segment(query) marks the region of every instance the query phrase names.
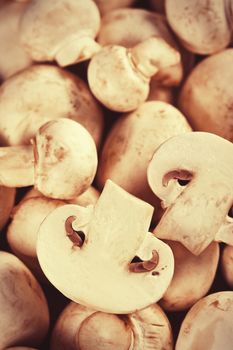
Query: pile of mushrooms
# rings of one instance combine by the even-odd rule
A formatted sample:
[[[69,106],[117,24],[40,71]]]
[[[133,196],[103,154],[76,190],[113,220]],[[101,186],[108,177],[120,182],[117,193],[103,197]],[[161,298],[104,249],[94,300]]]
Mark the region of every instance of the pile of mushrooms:
[[[233,1],[145,0],[0,0],[0,297],[0,350],[233,350],[233,146],[233,72],[232,23]]]

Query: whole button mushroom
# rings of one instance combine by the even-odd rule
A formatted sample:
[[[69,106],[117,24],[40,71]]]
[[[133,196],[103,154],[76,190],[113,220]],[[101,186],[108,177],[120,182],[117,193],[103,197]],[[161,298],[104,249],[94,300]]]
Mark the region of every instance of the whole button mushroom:
[[[170,324],[166,316],[160,307],[156,304],[137,312],[127,315],[106,314],[75,303],[70,303],[63,311],[60,315],[53,330],[51,340],[51,350],[64,350],[62,349],[76,350],[80,349],[83,350],[140,350],[144,349],[165,350],[173,350],[173,338]]]
[[[96,98],[109,109],[120,112],[127,112],[135,109],[147,99],[149,92],[149,85],[151,77],[158,73],[162,69],[177,65],[180,61],[180,54],[162,38],[151,37],[129,49],[116,45],[111,45],[103,47],[99,52],[92,57],[88,67],[88,80],[90,89]]]
[[[109,1],[103,0],[94,0],[97,5],[102,16],[107,13],[115,9],[119,8],[128,7],[132,5],[135,1],[136,0],[113,0]],[[102,23],[101,24],[102,26]]]
[[[32,60],[21,45],[19,37],[19,21],[22,14],[25,8],[26,4],[13,1],[6,1],[1,4],[0,2],[0,45],[1,49],[0,60],[0,79],[4,80],[8,78],[14,74],[24,69],[32,64]]]
[[[182,323],[175,348],[177,350],[189,350],[193,349],[204,350],[220,350],[218,349],[232,350],[233,338],[233,326],[232,322],[233,316],[233,292],[229,291],[225,291],[211,294],[200,300],[190,309]]]
[[[179,38],[183,46],[194,53],[203,54],[212,54],[225,48],[231,43],[232,27],[232,1],[226,0],[221,1],[215,0],[210,1],[206,0],[201,1],[197,0],[192,1],[188,0],[181,0],[177,2],[173,0],[166,0],[165,4],[167,20],[172,28]]]
[[[50,65],[35,65],[21,72],[4,82],[0,88],[0,140],[2,145],[16,145],[27,144],[39,128],[45,123],[50,120],[67,117],[80,123],[90,132],[98,146],[100,145],[103,128],[103,114],[99,106],[86,85],[80,78],[60,68]]]
[[[163,143],[156,151],[148,167],[148,181],[152,190],[162,201],[163,206],[166,210],[154,231],[157,237],[181,242],[184,246],[194,254],[199,255],[213,240],[222,241],[233,245],[232,232],[233,224],[233,220],[230,216],[233,200],[233,144],[230,142],[214,134],[202,132],[191,132],[173,137]]]
[[[233,119],[232,115],[233,97],[233,89],[232,85],[233,77],[233,72],[227,68],[233,66],[233,49],[227,49],[217,54],[210,56],[199,63],[192,71],[185,82],[180,92],[178,103],[180,109],[186,116],[194,130],[203,131],[214,133],[233,142]]]
[[[67,297],[73,301],[100,311],[112,313],[130,313],[156,302],[160,299],[166,290],[172,278],[174,266],[172,253],[169,247],[150,233],[148,229],[152,215],[153,209],[149,204],[131,195],[112,182],[108,180],[94,208],[86,208],[75,205],[67,205],[57,208],[45,218],[40,227],[37,242],[37,253],[40,265],[49,281]]]
[[[219,259],[219,244],[216,242],[212,242],[202,253],[197,256],[188,251],[183,245],[178,242],[172,241],[165,241],[171,248],[174,256],[175,266],[174,274],[171,282],[163,297],[159,302],[163,309],[171,312],[184,310],[189,308],[200,299],[206,295],[213,283],[218,265]]]
[[[97,152],[93,138],[83,126],[72,120],[64,118],[48,122],[41,127],[32,141],[32,145],[4,147],[0,148],[0,184],[11,187],[22,187],[34,184],[37,189],[46,196],[53,198],[64,199],[71,199],[84,192],[91,184],[94,178],[97,167]]]
[[[226,245],[223,250],[223,252],[221,258],[221,265],[222,271],[224,278],[231,289],[233,289],[233,246],[227,245]]]
[[[20,38],[25,49],[35,61],[55,61],[61,66],[67,66],[90,58],[93,54],[99,50],[99,46],[94,39],[98,32],[100,25],[100,15],[97,7],[94,1],[90,0],[55,0],[51,1],[43,0],[33,0],[29,2],[20,22]]]
[[[47,302],[40,286],[28,268],[15,256],[6,252],[0,251],[0,307],[1,312],[0,323],[0,330],[1,334],[0,341],[0,348],[3,349],[20,344],[24,344],[29,346],[38,345],[44,340],[49,326],[49,316]]]

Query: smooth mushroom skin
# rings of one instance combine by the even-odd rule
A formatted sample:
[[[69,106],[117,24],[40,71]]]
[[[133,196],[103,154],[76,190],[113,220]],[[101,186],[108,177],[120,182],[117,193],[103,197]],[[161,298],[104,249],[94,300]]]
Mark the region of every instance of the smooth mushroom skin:
[[[163,143],[156,151],[149,165],[147,172],[148,182],[152,190],[162,201],[162,205],[166,210],[157,226],[154,228],[154,233],[157,237],[181,242],[184,246],[194,254],[198,255],[213,241],[221,241],[233,245],[232,236],[233,220],[229,215],[232,206],[233,198],[233,144],[230,142],[214,134],[202,132],[189,132],[171,138]]]
[[[108,314],[91,309],[75,303],[70,303],[63,311],[59,317],[52,332],[50,350],[60,350],[64,349],[75,350],[97,350],[101,349],[112,350],[139,350],[143,349],[166,350],[173,350],[173,338],[170,324],[166,316],[160,307],[156,304],[135,313],[126,315]]]
[[[180,329],[175,349],[178,350],[188,350],[192,349],[205,350],[217,350],[222,349],[231,350],[233,341],[233,327],[232,323],[233,313],[233,292],[229,291],[217,292],[219,293],[210,294],[197,302],[189,311],[184,319]]]
[[[35,278],[30,271],[18,258],[11,254],[3,251],[0,254],[0,278],[1,282],[0,287],[0,308],[1,310],[0,325],[1,334],[0,343],[1,350],[19,344],[24,344],[30,346],[36,346],[42,343],[47,333],[49,325],[49,313],[46,299],[40,286]]]
[[[99,11],[94,1],[90,0],[83,1],[81,0],[53,0],[52,2],[45,0],[33,0],[29,2],[20,22],[20,36],[21,42],[25,49],[34,60],[39,62],[50,61],[55,61],[61,66],[67,66],[90,58],[93,54],[99,50],[99,46],[94,39],[98,32],[100,25],[100,16]]]
[[[164,68],[173,66],[180,62],[180,56],[179,52],[169,45],[163,38],[152,37],[129,49],[115,45],[103,47],[91,60],[88,67],[88,78],[89,86],[92,92],[97,99],[108,108],[115,111],[124,112],[130,111],[135,109],[147,99],[149,92],[149,83],[151,77]]]
[[[166,0],[165,5],[167,19],[171,27],[181,41],[182,45],[192,52],[205,55],[215,53],[224,49],[230,44],[232,31],[232,1],[225,0],[221,1],[216,0],[212,1],[207,0],[201,1],[197,0],[193,1],[186,0],[182,0],[177,3],[172,0]]]
[[[233,142],[233,120],[232,116],[233,96],[232,79],[233,81],[233,72],[230,68],[233,64],[233,49],[228,49],[206,58],[199,63],[191,72],[184,84],[179,94],[178,103],[179,108],[186,116],[194,130],[214,133],[232,142]]]
[[[145,307],[155,302],[161,298],[170,283],[173,273],[173,256],[170,248],[147,231],[152,217],[153,209],[149,204],[131,195],[112,182],[108,180],[94,208],[86,208],[75,205],[67,205],[56,209],[45,218],[40,227],[37,243],[37,255],[42,269],[50,282],[67,297],[73,301],[98,310],[111,313],[128,313]],[[132,299],[132,289],[135,293]],[[51,229],[55,231],[51,234]],[[56,260],[56,264],[52,263]]]
[[[231,289],[233,289],[233,247],[229,245],[226,245],[223,250],[223,252],[221,258],[221,267],[224,278]]]
[[[97,184],[99,189],[102,189],[107,179],[110,179],[130,193],[148,202],[155,207],[154,217],[161,215],[160,201],[155,197],[148,184],[147,179],[147,168],[155,150],[166,140],[173,136],[183,133],[192,131],[185,118],[180,111],[168,103],[151,101],[152,102],[146,102],[133,112],[120,117],[113,126],[106,139],[99,159],[97,174]]]
[[[114,10],[118,8],[129,7],[136,1],[134,0],[113,0],[109,1],[103,0],[94,0],[97,5],[102,16],[109,12]],[[101,24],[102,26],[102,21]]]
[[[30,140],[35,134],[39,127],[50,120],[68,117],[67,118],[77,121],[82,125],[90,132],[99,148],[103,130],[103,113],[100,107],[90,92],[86,84],[79,77],[55,66],[42,64],[33,66],[23,71],[12,77],[2,84],[0,88],[0,143],[5,146],[12,145],[12,146],[28,144]]]
[[[159,302],[160,306],[165,310],[171,312],[184,310],[189,308],[200,299],[207,294],[214,280],[219,260],[219,244],[216,242],[212,242],[200,255],[196,256],[186,249],[183,245],[178,242],[172,241],[165,241],[171,248],[174,256],[175,264],[174,274],[171,282],[163,297]]]
[[[28,67],[32,64],[32,60],[21,45],[19,37],[19,29],[18,31],[20,17],[25,9],[26,4],[13,1],[6,1],[0,4],[0,45],[1,49],[0,60],[0,80],[5,80],[16,73]]]
[[[2,186],[0,186],[0,230],[3,229],[7,222],[10,217],[11,212],[13,208],[15,201],[16,192],[15,188],[11,188]]]

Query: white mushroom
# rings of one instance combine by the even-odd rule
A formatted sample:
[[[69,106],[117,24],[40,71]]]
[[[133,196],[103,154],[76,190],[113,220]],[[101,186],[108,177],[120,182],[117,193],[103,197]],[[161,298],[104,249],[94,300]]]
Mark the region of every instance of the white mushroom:
[[[232,323],[233,315],[233,292],[228,291],[213,293],[200,300],[193,306],[187,314],[181,326],[175,349],[178,350],[192,350],[196,349],[201,350],[217,350],[221,349],[228,350],[232,350],[233,338],[233,327]]]
[[[86,129],[78,123],[69,119],[60,118],[60,119],[51,121],[43,125],[38,131],[35,137],[32,141],[32,145],[4,147],[0,148],[0,183],[5,186],[14,187],[22,187],[34,184],[36,188],[46,196],[53,198],[66,199],[74,198],[85,191],[91,184],[94,178],[97,167],[97,153],[94,141]]]
[[[174,274],[171,282],[163,297],[159,302],[163,309],[171,312],[176,311],[184,310],[189,308],[201,298],[206,295],[213,283],[215,276],[219,260],[219,244],[213,241],[202,253],[197,256],[194,255],[178,242],[172,241],[165,241],[171,248],[174,256],[175,266]]]
[[[94,39],[98,32],[100,24],[100,15],[97,7],[94,1],[90,0],[55,0],[51,1],[43,0],[32,0],[29,3],[21,19],[20,26],[20,35],[21,41],[26,50],[35,61],[51,61],[56,60],[60,66],[67,66],[90,58],[93,54],[99,50],[99,46]]]
[[[232,234],[233,220],[229,215],[233,201],[233,144],[226,140],[216,135],[203,132],[191,132],[176,136],[166,141],[158,148],[153,157],[148,168],[148,181],[152,190],[162,201],[163,206],[166,210],[160,221],[154,231],[155,235],[160,238],[174,240],[180,242],[193,253],[198,255],[214,240],[233,244]]]
[[[180,62],[180,54],[162,38],[150,37],[132,48],[128,49],[124,47],[116,45],[102,47],[104,48],[91,58],[88,68],[88,80],[91,91],[98,100],[108,108],[115,111],[124,112],[134,110],[147,99],[149,92],[149,88],[150,78],[160,71],[161,69],[173,66]]]
[[[151,220],[153,209],[150,205],[129,194],[114,183],[108,180],[94,208],[89,207],[85,208],[75,205],[67,205],[56,209],[45,218],[40,227],[37,243],[37,254],[42,270],[52,284],[71,300],[100,311],[115,313],[127,313],[136,311],[156,302],[161,298],[170,283],[173,273],[173,256],[170,248],[147,231]]]
[[[170,324],[166,316],[160,307],[156,304],[135,313],[127,315],[108,314],[91,309],[75,303],[70,303],[63,311],[59,317],[52,332],[51,343],[51,350],[64,350],[62,349],[77,350],[79,349],[84,350],[134,350],[151,349],[158,350],[173,350],[173,338]]]
[[[20,260],[13,255],[5,252],[0,252],[0,308],[1,312],[0,323],[0,330],[1,334],[0,341],[0,348],[3,349],[20,344],[36,345],[35,346],[39,345],[45,337],[49,326],[49,316],[47,303],[42,290],[38,283],[32,274]]]
[[[9,79],[0,86],[0,141],[2,145],[16,145],[27,144],[39,128],[45,123],[50,120],[67,117],[76,121],[83,125],[90,133],[99,147],[103,129],[103,113],[84,82],[76,76],[60,68],[50,65],[37,65],[29,68]]]
[[[214,133],[233,142],[233,119],[232,115],[233,97],[232,80],[233,82],[233,71],[229,67],[233,66],[233,49],[231,48],[206,58],[199,63],[191,72],[184,84],[180,92],[178,104],[180,109],[185,115],[195,130],[204,131]]]
[[[13,1],[4,1],[0,6],[0,45],[1,49],[0,58],[0,79],[4,80],[23,69],[24,69],[32,64],[32,60],[26,52],[20,43],[19,36],[19,20],[25,8],[26,4]]]
[[[221,258],[221,266],[223,275],[227,283],[232,290],[233,288],[233,246],[226,245],[223,250],[223,252]]]

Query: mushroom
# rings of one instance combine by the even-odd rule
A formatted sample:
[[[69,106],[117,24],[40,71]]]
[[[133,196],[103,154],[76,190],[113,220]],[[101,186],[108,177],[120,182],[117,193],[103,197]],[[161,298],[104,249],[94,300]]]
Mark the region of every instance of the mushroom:
[[[232,350],[233,338],[233,329],[232,325],[233,311],[233,292],[229,291],[223,291],[217,293],[211,294],[198,301],[188,312],[181,326],[175,349],[178,350],[188,350],[192,349],[205,350],[220,350],[218,349]]]
[[[98,32],[100,25],[100,15],[97,7],[94,1],[90,0],[53,0],[52,2],[45,0],[33,0],[28,3],[20,22],[20,38],[25,49],[34,60],[39,62],[55,60],[60,66],[66,66],[89,59],[95,53],[99,50],[99,46],[94,39]]]
[[[28,54],[25,51],[20,42],[18,31],[19,24],[19,20],[25,8],[26,4],[22,2],[21,3],[14,1],[6,1],[1,4],[0,2],[0,45],[1,49],[0,60],[0,79],[4,80],[8,78],[14,74],[31,65],[32,61]]]
[[[233,142],[233,119],[232,115],[233,97],[232,83],[233,77],[233,72],[230,68],[233,64],[233,49],[228,49],[206,58],[199,63],[191,72],[180,91],[178,104],[180,109],[185,115],[195,130],[204,131],[216,134]]]
[[[115,10],[113,9],[128,7],[132,5],[135,1],[136,0],[113,0],[109,1],[103,0],[94,0],[97,5],[102,16],[109,12]],[[101,24],[102,26],[102,23]]]
[[[154,216],[157,217],[161,214],[160,201],[155,197],[148,184],[147,179],[147,168],[156,148],[158,148],[162,142],[175,135],[191,131],[191,129],[184,116],[173,106],[163,102],[150,101],[143,104],[135,111],[120,117],[113,126],[106,139],[99,160],[97,175],[97,183],[99,188],[103,188],[106,180],[111,179],[130,193],[146,201],[155,206],[155,211]]]
[[[165,5],[167,19],[171,27],[181,41],[182,45],[192,52],[205,55],[212,54],[225,48],[231,43],[232,27],[232,1],[226,0],[221,1],[215,0],[210,1],[208,0],[201,1],[197,0],[192,1],[188,0],[181,0],[178,2],[174,2],[174,0],[166,0]]]
[[[14,205],[16,192],[15,188],[11,188],[2,186],[0,186],[0,230],[2,230],[6,224],[10,216],[12,209]]]
[[[70,204],[57,208],[45,218],[40,227],[37,242],[37,254],[41,268],[50,282],[67,297],[73,301],[97,310],[112,313],[130,313],[143,308],[158,301],[167,289],[173,274],[173,256],[170,248],[147,231],[151,220],[153,209],[149,204],[131,195],[112,182],[108,180],[95,206],[86,208]]]
[[[97,154],[95,144],[91,136],[85,128],[75,121],[64,118],[48,122],[41,127],[32,141],[32,145],[4,147],[0,148],[0,181],[1,185],[12,187],[22,187],[34,184],[36,188],[46,196],[53,198],[66,199],[71,199],[84,192],[91,184],[94,178],[97,167]]]
[[[233,288],[233,247],[228,245],[226,245],[223,250],[223,252],[221,258],[221,266],[223,275],[227,283],[232,290]]]
[[[50,65],[35,65],[21,72],[4,82],[0,88],[0,141],[2,145],[16,145],[27,144],[39,128],[45,123],[50,120],[67,117],[80,123],[90,132],[98,146],[100,145],[103,128],[103,113],[84,82],[76,76],[60,68]]]
[[[159,306],[155,304],[147,308],[128,315],[123,315],[109,314],[97,311],[75,303],[70,303],[63,311],[60,315],[53,330],[51,338],[51,350],[61,350],[65,349],[74,350],[129,350],[140,350],[144,349],[165,350],[173,350],[173,338],[170,324],[165,314]]]
[[[1,251],[0,254],[0,311],[1,309],[0,326],[1,335],[0,340],[0,348],[3,349],[14,346],[18,344],[24,344],[30,346],[37,346],[42,342],[46,335],[49,325],[49,316],[47,302],[40,286],[32,274],[18,258],[11,254]]]
[[[109,109],[114,111],[125,112],[135,109],[147,99],[149,92],[149,88],[150,78],[160,71],[161,69],[173,66],[180,62],[180,53],[161,38],[151,37],[129,49],[116,45],[104,46],[101,51],[94,55],[91,60],[88,67],[88,80],[90,89],[96,98]]]
[[[200,255],[196,256],[187,250],[183,245],[178,242],[172,241],[165,241],[171,248],[174,256],[175,266],[174,274],[171,282],[163,297],[159,302],[163,309],[171,312],[183,310],[190,308],[195,303],[204,296],[206,295],[213,283],[218,265],[219,257],[219,244],[216,242],[212,242]]]
[[[171,138],[163,143],[156,151],[148,167],[148,181],[152,190],[162,201],[162,205],[166,210],[157,226],[155,228],[154,233],[157,237],[181,242],[184,246],[194,254],[198,255],[214,240],[233,244],[232,236],[233,220],[229,215],[233,201],[233,147],[232,143],[214,134],[202,132],[190,132]]]

